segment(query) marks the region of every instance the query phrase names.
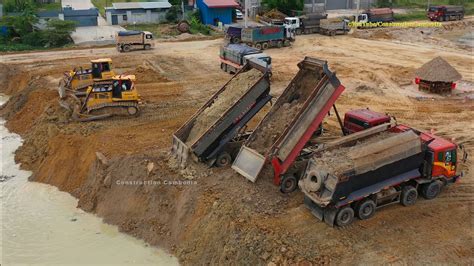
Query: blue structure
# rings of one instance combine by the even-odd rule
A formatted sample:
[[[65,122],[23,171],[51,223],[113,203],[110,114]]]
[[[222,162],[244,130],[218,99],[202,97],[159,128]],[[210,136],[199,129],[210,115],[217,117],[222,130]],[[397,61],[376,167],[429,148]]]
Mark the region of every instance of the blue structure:
[[[210,25],[217,25],[219,21],[225,24],[232,24],[232,10],[240,6],[233,0],[197,0],[196,4],[200,12],[202,23]]]
[[[65,7],[67,8],[63,8],[62,13],[64,17],[64,20],[74,21],[76,22],[78,27],[83,26],[97,26],[98,24],[98,19],[99,13],[97,8],[94,8],[82,10],[77,10],[73,9],[70,7]]]

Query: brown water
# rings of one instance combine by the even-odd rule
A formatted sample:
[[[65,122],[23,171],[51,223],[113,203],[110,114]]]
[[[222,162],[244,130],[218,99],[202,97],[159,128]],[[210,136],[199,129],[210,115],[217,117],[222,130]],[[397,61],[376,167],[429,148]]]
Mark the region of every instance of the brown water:
[[[14,161],[13,153],[22,143],[20,136],[9,132],[4,126],[4,120],[0,120],[0,212],[0,223],[1,227],[0,242],[0,265],[34,264],[49,265],[55,264],[62,265],[79,265],[83,264],[98,265],[104,264],[115,265],[129,265],[133,264],[148,265],[178,265],[177,259],[159,249],[147,246],[144,242],[119,232],[115,226],[104,224],[100,218],[76,208],[77,200],[68,194],[59,191],[54,187],[48,185],[27,181],[30,172],[20,170],[18,165]],[[7,100],[0,94],[0,106]]]

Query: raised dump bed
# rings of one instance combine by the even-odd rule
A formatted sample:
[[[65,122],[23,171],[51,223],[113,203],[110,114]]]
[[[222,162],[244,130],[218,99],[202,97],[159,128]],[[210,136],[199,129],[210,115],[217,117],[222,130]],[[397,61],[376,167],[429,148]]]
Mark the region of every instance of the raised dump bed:
[[[281,178],[297,158],[312,135],[318,129],[324,118],[344,89],[335,75],[328,68],[327,62],[313,58],[307,57],[298,64],[300,70],[280,96],[270,111],[260,123],[252,134],[242,147],[233,164],[232,168],[254,183],[265,163],[271,161],[274,169],[274,184],[281,185]]]
[[[271,98],[269,94],[270,88],[269,73],[267,69],[253,62],[249,62],[238,72],[219,90],[173,135],[173,146],[172,151],[176,156],[181,166],[185,167],[190,154],[193,154],[197,160],[221,166],[231,162],[233,150],[237,151],[245,138],[245,135],[238,134],[246,124]]]
[[[400,195],[399,191],[392,186],[420,177],[425,159],[426,145],[422,145],[421,138],[413,131],[409,130],[405,132],[383,131],[373,135],[348,142],[343,142],[339,145],[314,155],[309,161],[299,185],[305,196],[305,203],[315,216],[332,226],[336,220],[338,225],[345,225],[342,217],[336,218],[337,210],[356,202],[364,203],[363,199],[369,195],[377,195],[368,199],[373,200],[380,205],[385,201],[391,203]],[[357,204],[353,204],[356,212],[360,209]],[[363,215],[359,213],[359,218],[366,219]],[[383,193],[378,193],[383,190],[387,190]]]

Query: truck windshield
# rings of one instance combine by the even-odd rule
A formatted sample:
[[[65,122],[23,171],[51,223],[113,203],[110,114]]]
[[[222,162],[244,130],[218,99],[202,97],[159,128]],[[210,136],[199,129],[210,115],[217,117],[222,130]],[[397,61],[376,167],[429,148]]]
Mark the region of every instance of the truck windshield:
[[[456,161],[456,150],[451,150],[453,151],[447,151],[445,155],[445,162],[447,163],[452,162],[450,163],[455,163]]]
[[[271,65],[271,58],[269,57],[263,57],[259,58],[259,59],[267,63],[267,65]]]
[[[434,7],[430,7],[429,10],[429,12],[437,12],[438,10],[438,8]]]

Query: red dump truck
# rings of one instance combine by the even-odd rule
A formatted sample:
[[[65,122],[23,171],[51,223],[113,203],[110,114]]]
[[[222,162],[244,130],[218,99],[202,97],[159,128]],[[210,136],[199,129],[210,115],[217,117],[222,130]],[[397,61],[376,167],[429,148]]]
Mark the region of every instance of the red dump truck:
[[[432,21],[441,21],[458,20],[462,20],[464,17],[465,11],[463,6],[454,6],[445,5],[441,6],[430,6],[427,12],[427,17]]]
[[[287,173],[301,155],[304,147],[318,129],[331,108],[344,89],[336,75],[329,70],[327,62],[313,58],[307,57],[298,64],[299,71],[275,103],[271,110],[260,123],[240,150],[232,166],[233,169],[254,183],[266,162],[271,162],[274,172],[274,183],[279,186],[283,192],[292,192],[296,187],[297,180],[295,175]]]
[[[458,170],[458,146],[454,143],[429,133],[423,133],[403,125],[394,125],[383,124],[372,128],[367,129],[326,144],[318,151],[313,154],[307,165],[303,175],[299,182],[299,186],[305,197],[304,202],[314,216],[330,225],[345,226],[351,224],[355,217],[364,220],[373,216],[376,208],[395,203],[400,203],[405,206],[414,205],[419,193],[426,199],[432,199],[438,196],[442,187],[456,182],[462,176]],[[464,152],[463,161],[468,156]]]

